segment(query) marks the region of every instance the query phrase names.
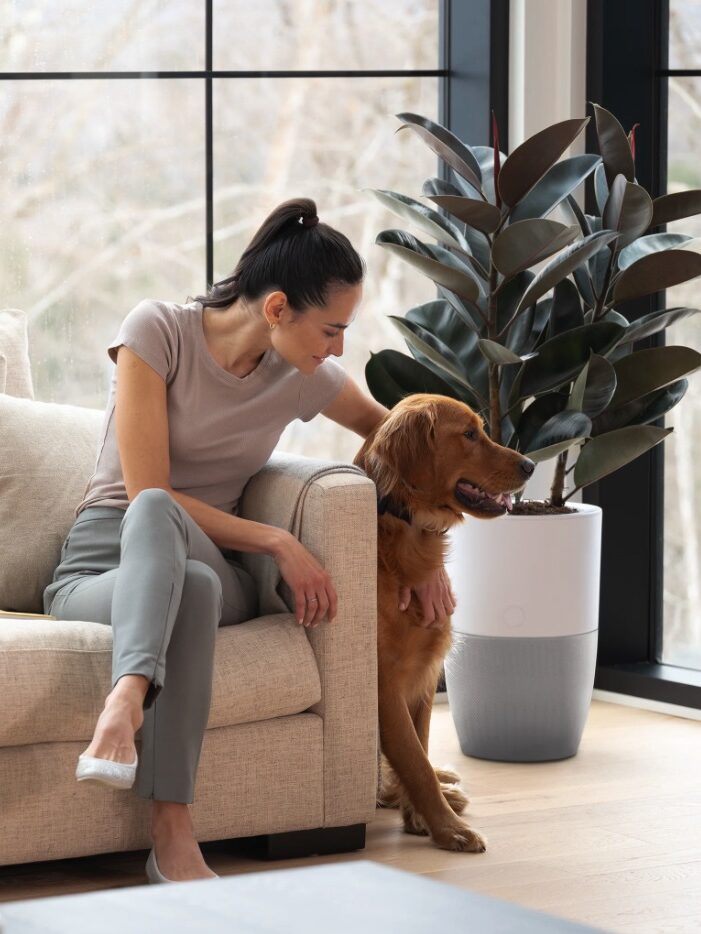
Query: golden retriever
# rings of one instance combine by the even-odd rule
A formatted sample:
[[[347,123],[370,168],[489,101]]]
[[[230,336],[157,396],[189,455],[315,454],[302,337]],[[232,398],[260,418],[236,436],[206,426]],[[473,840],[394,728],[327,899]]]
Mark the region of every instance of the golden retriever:
[[[536,465],[526,457],[491,440],[484,431],[482,418],[466,404],[442,395],[420,393],[405,397],[391,409],[365,440],[354,460],[376,484],[378,499],[378,695],[383,777],[379,806],[400,806],[405,832],[430,836],[439,848],[483,853],[487,841],[458,816],[469,801],[457,784],[461,777],[451,770],[433,768],[427,756],[431,709],[442,662],[452,643],[449,616],[430,628],[422,625],[422,609],[414,594],[406,611],[399,610],[399,586],[415,587],[443,564],[447,549],[445,532],[468,515],[482,520],[502,516],[512,509],[511,493],[522,490]]]

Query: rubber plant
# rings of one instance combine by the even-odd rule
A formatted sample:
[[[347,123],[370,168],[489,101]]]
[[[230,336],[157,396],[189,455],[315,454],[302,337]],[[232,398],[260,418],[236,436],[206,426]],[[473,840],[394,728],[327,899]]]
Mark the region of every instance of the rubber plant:
[[[389,409],[404,396],[418,392],[439,393],[462,400],[482,416],[489,438],[540,461],[556,458],[549,500],[528,502],[518,495],[511,512],[570,512],[566,502],[576,492],[620,468],[660,442],[674,429],[650,425],[678,403],[688,388],[688,376],[701,366],[701,355],[693,348],[673,345],[635,351],[634,344],[699,309],[683,307],[656,310],[631,322],[620,309],[621,305],[701,275],[701,255],[681,247],[692,238],[684,234],[654,232],[662,224],[701,213],[701,189],[652,198],[635,178],[635,126],[628,136],[612,113],[593,103],[600,152],[560,159],[591,118],[568,119],[541,130],[506,156],[500,151],[497,123],[492,115],[493,147],[469,146],[440,124],[414,113],[397,114],[401,128],[413,130],[448,166],[449,181],[434,176],[424,182],[422,194],[432,205],[391,190],[364,189],[436,242],[431,244],[402,229],[383,229],[374,241],[435,282],[440,297],[389,317],[407,342],[411,356],[387,348],[371,355],[364,372],[371,395]],[[584,214],[572,193],[592,173],[599,214]],[[569,224],[547,218],[558,205]],[[574,488],[565,496],[566,475],[574,469]],[[568,456],[579,447],[577,461],[568,469]]]

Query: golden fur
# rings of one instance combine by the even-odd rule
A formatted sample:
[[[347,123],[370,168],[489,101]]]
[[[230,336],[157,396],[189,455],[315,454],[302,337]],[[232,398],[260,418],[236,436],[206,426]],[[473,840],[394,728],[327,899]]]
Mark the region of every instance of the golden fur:
[[[527,458],[490,440],[483,429],[483,420],[468,405],[438,394],[414,394],[398,402],[366,438],[354,461],[373,480],[380,495],[389,494],[396,504],[412,512],[411,525],[389,512],[378,516],[378,695],[383,777],[379,806],[400,806],[406,832],[430,836],[437,846],[452,850],[485,851],[487,841],[457,816],[469,801],[457,784],[461,778],[449,769],[434,769],[427,758],[432,703],[443,660],[452,644],[450,617],[444,617],[437,628],[421,627],[422,609],[414,593],[406,611],[398,609],[400,586],[416,587],[444,563],[448,544],[442,532],[464,519],[464,514],[485,519],[504,512],[485,512],[483,506],[471,508],[456,498],[456,483],[464,479],[493,495],[522,489],[533,464]]]

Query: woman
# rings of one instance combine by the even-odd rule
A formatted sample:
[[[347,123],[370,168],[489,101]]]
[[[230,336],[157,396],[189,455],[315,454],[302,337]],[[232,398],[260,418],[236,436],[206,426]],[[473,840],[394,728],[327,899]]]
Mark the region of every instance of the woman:
[[[303,198],[283,202],[266,219],[243,254],[233,274],[187,305],[145,300],[129,312],[108,352],[115,365],[95,468],[61,551],[61,561],[44,593],[44,610],[59,618],[91,620],[113,626],[112,685],[89,746],[79,758],[75,776],[129,789],[150,800],[152,848],[146,868],[151,882],[213,877],[195,840],[189,808],[210,707],[215,636],[218,626],[237,624],[257,616],[258,600],[254,581],[239,560],[241,551],[271,554],[295,597],[298,623],[310,628],[335,618],[338,600],[332,580],[312,554],[286,530],[238,517],[238,502],[245,483],[268,459],[286,425],[296,418],[307,421],[320,412],[365,438],[388,410],[367,396],[330,355],[342,356],[344,335],[360,302],[365,264],[344,235],[318,220],[314,202]],[[454,607],[444,572],[418,590],[427,623]],[[141,755],[137,757],[133,734],[142,727]],[[406,589],[399,597],[405,606],[411,596]]]

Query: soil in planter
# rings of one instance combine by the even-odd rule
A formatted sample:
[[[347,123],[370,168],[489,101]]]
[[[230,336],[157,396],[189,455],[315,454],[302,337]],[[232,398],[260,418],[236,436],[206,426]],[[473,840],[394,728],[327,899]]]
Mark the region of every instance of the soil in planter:
[[[566,505],[560,506],[555,506],[545,501],[533,500],[525,500],[514,504],[510,515],[539,515],[558,514],[575,513],[577,510]]]

